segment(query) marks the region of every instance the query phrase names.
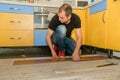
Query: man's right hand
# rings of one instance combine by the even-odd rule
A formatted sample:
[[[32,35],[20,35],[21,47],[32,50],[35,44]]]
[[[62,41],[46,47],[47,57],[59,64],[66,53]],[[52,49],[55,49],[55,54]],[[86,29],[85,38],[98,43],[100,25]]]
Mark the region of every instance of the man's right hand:
[[[56,60],[58,59],[58,57],[55,51],[53,50],[51,51],[53,59]]]

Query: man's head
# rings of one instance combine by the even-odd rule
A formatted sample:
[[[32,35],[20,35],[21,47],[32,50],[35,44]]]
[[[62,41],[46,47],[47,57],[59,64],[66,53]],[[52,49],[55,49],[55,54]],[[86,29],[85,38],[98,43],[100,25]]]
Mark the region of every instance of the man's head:
[[[71,16],[72,12],[72,7],[68,4],[63,4],[59,9],[58,13],[59,19],[60,22],[63,23],[68,24],[70,21]]]

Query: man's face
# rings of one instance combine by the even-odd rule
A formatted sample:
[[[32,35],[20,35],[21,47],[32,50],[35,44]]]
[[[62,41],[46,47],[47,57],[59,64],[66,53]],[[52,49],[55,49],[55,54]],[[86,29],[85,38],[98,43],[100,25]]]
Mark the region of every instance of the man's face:
[[[66,23],[67,24],[70,20],[71,17],[70,16],[66,16],[66,15],[65,11],[63,11],[59,13],[58,12],[59,20],[61,23]]]

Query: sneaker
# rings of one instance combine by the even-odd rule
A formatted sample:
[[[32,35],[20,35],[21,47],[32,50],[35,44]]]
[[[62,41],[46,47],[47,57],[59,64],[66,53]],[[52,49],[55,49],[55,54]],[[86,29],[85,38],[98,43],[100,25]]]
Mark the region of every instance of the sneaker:
[[[58,54],[59,57],[64,57],[65,55],[65,51],[59,51]]]
[[[56,53],[58,53],[58,46],[56,45],[55,44],[53,48]]]

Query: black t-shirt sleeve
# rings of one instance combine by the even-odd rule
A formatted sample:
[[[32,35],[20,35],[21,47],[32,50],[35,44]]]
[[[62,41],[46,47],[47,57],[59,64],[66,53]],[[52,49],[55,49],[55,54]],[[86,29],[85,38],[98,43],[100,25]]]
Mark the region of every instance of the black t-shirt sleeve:
[[[76,15],[75,18],[75,28],[81,28],[81,22],[80,17]]]
[[[53,17],[50,22],[48,26],[48,28],[54,31],[55,31],[56,28],[58,24],[58,16],[57,15],[53,16]]]

